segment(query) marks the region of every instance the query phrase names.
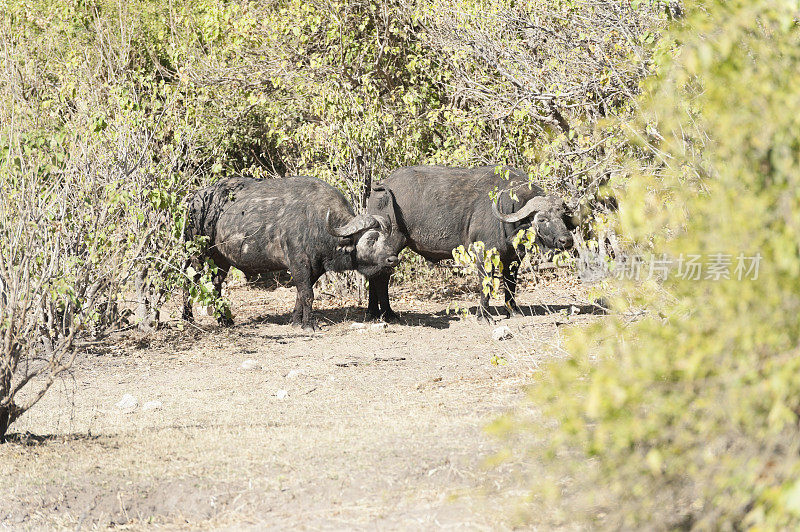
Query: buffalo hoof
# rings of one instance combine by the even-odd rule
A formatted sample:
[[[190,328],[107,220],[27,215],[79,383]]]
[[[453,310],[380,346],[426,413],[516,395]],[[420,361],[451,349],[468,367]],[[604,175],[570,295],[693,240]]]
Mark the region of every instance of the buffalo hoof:
[[[314,333],[315,332],[319,332],[320,330],[319,326],[315,323],[312,322],[305,324],[302,326],[302,330],[308,332]]]
[[[507,305],[505,308],[505,313],[508,319],[509,318],[515,317],[519,316],[523,316],[523,313],[519,306],[515,305],[511,306]]]
[[[488,314],[479,312],[476,316],[476,320],[480,323],[490,324],[494,324],[494,319]]]
[[[400,321],[400,317],[398,314],[391,310],[382,313],[375,311],[370,310],[368,313],[371,320],[387,322],[387,323],[396,322]]]
[[[388,323],[391,322],[396,322],[400,321],[400,317],[395,311],[389,310],[381,314],[380,319]]]

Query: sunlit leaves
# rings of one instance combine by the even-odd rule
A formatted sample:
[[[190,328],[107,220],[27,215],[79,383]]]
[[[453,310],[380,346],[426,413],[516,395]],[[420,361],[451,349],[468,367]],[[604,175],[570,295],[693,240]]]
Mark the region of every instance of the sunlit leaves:
[[[677,256],[683,253],[761,254],[763,263],[757,281],[669,278],[664,283],[628,286],[614,307],[619,314],[571,337],[571,359],[548,368],[532,394],[560,424],[557,449],[576,452],[575,469],[562,462],[552,468],[562,474],[588,467],[579,457],[591,457],[594,473],[574,485],[582,496],[569,500],[573,510],[580,499],[584,517],[612,527],[637,528],[659,522],[668,527],[790,529],[798,527],[796,478],[800,475],[798,416],[800,401],[797,346],[800,341],[800,262],[798,218],[800,99],[788,73],[800,69],[796,1],[720,1],[686,5],[686,18],[675,22],[655,57],[659,72],[641,99],[641,117],[632,134],[644,151],[627,163],[633,170],[619,216],[620,228],[640,249]]]

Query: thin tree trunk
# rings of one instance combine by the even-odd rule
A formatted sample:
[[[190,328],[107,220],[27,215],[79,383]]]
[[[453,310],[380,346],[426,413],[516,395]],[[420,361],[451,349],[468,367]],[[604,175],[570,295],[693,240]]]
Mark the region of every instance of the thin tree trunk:
[[[134,316],[135,322],[140,330],[144,332],[150,332],[154,329],[153,318],[150,308],[150,298],[148,297],[149,287],[147,281],[148,268],[144,265],[137,273],[135,279],[134,286],[136,293],[136,308]]]
[[[369,195],[371,191],[372,177],[372,165],[368,162],[364,161],[363,158],[359,157],[359,165],[363,167],[364,183],[364,187],[361,195],[360,202],[362,211],[366,210],[367,200]]]
[[[0,407],[0,443],[5,443],[6,439],[6,434],[11,424],[19,415],[18,409],[12,401],[12,404],[4,407]]]

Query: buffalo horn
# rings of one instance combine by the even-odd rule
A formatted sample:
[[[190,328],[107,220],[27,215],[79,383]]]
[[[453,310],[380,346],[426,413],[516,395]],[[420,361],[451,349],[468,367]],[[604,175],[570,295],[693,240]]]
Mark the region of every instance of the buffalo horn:
[[[376,220],[380,226],[382,231],[386,233],[391,233],[392,229],[391,224],[389,220],[386,216],[380,215],[372,215]]]
[[[530,216],[531,213],[541,211],[546,209],[551,205],[551,201],[546,196],[536,196],[528,201],[519,211],[507,214],[503,214],[499,210],[496,202],[492,202],[492,207],[494,215],[503,222],[510,223],[516,222]]]
[[[332,235],[338,237],[346,237],[351,236],[361,231],[379,226],[380,225],[377,219],[370,215],[361,215],[353,217],[347,224],[339,227],[332,227],[330,221],[330,210],[327,211],[326,218],[326,230]]]

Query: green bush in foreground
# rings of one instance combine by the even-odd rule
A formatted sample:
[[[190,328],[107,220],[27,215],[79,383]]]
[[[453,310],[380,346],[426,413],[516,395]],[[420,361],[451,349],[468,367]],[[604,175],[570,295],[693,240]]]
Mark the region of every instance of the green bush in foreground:
[[[545,451],[535,450],[551,471],[550,493],[559,493],[567,515],[608,527],[645,527],[723,529],[788,529],[800,526],[800,429],[800,358],[797,351],[800,332],[800,215],[800,95],[795,80],[800,68],[799,3],[776,0],[716,0],[686,6],[684,18],[673,23],[656,59],[659,71],[642,99],[642,123],[637,140],[650,148],[652,159],[646,166],[639,161],[622,203],[618,227],[638,248],[655,257],[700,254],[706,268],[717,253],[730,257],[730,280],[709,280],[705,269],[700,280],[682,280],[674,269],[667,282],[623,286],[626,296],[618,303],[648,311],[637,321],[624,312],[573,335],[569,359],[546,368],[530,393],[546,418],[559,422],[544,429]],[[739,254],[761,256],[757,280],[750,273],[737,271]]]

